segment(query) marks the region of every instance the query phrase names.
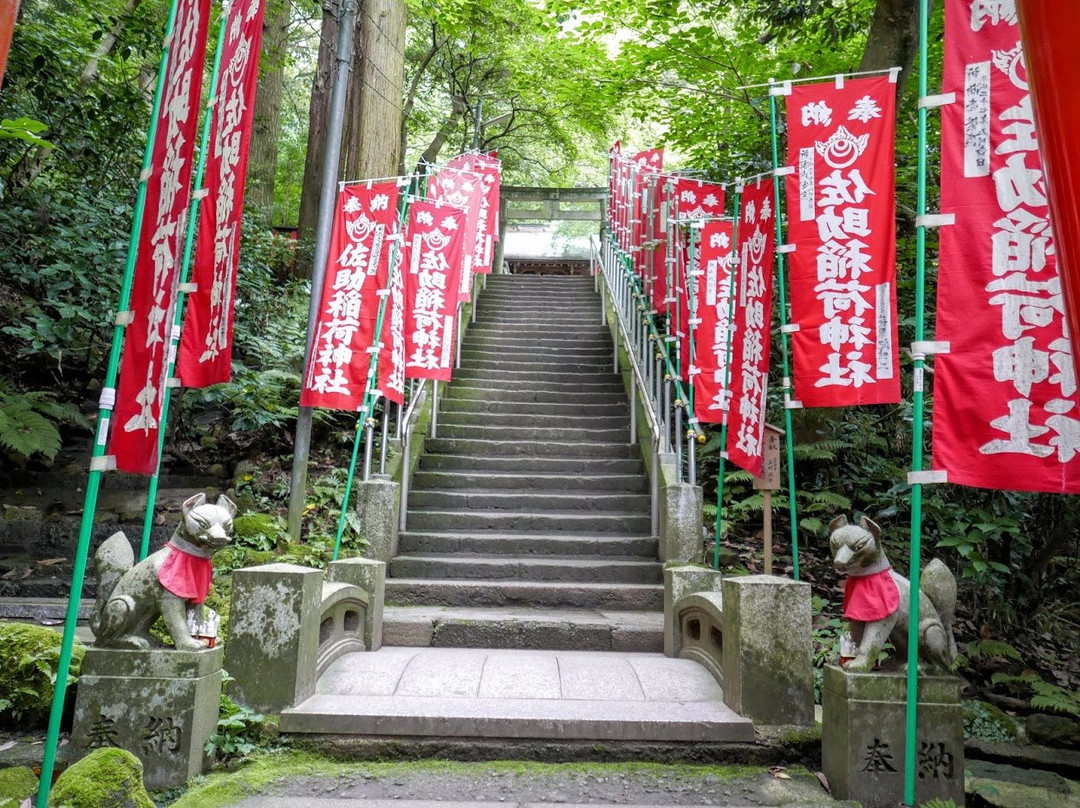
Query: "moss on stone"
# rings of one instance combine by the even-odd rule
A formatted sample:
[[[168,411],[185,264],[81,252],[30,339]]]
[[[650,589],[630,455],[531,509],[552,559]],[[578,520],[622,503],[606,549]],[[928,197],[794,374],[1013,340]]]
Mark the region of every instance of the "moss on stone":
[[[0,723],[18,722],[23,729],[44,726],[50,712],[54,689],[52,681],[59,663],[62,636],[50,628],[18,623],[0,622]],[[77,678],[86,647],[76,642],[73,647],[69,684]]]
[[[103,748],[94,751],[71,766],[62,774],[49,793],[48,808],[154,808],[142,782],[143,764],[131,753],[121,749]]]
[[[1017,722],[993,704],[986,702],[974,700],[965,700],[963,704],[962,711],[965,736],[976,738],[992,742],[1009,743],[1016,741],[1018,737]]]
[[[36,793],[38,782],[37,778],[29,767],[14,767],[0,770],[0,808],[17,808],[26,799]]]

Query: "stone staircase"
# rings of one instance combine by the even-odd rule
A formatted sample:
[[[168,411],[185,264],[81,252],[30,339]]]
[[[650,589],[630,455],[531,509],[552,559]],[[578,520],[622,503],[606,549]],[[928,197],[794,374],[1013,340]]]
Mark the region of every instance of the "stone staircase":
[[[386,643],[393,645],[450,645],[462,647],[652,651],[662,650],[662,571],[651,526],[649,489],[638,446],[630,444],[628,400],[621,379],[612,370],[612,340],[600,317],[600,300],[590,277],[490,276],[478,302],[477,319],[464,336],[461,367],[440,403],[438,437],[427,441],[410,496],[406,531],[400,536],[399,555],[390,563],[387,590]]]

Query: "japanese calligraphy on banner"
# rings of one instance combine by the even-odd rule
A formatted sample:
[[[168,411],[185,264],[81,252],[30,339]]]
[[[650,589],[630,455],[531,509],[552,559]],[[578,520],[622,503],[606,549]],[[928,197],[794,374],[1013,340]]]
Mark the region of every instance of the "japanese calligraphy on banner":
[[[263,0],[236,0],[229,9],[221,61],[221,69],[212,116],[210,143],[208,149],[205,186],[208,192],[199,209],[199,225],[192,279],[197,288],[188,299],[177,367],[181,383],[188,387],[203,387],[228,380],[231,376],[231,351],[235,286],[240,244],[245,178],[257,83],[264,8]]]
[[[378,389],[387,400],[403,406],[404,403],[405,363],[405,280],[403,274],[403,251],[396,241],[391,248],[391,256],[393,267],[389,281],[389,294],[383,320],[383,327],[381,332],[377,383]]]
[[[695,320],[694,359],[691,380],[695,393],[694,414],[700,422],[721,423],[730,395],[726,379],[731,307],[731,275],[735,254],[733,239],[733,223],[729,220],[709,220],[698,232],[700,242],[697,248],[698,258],[696,269],[691,273],[695,305],[693,309]]]
[[[1039,153],[1014,4],[949,0],[946,5],[944,92],[956,92],[956,102],[943,108],[941,210],[956,215],[955,225],[941,228],[936,337],[950,343],[950,354],[935,357],[933,467],[946,470],[950,482],[978,487],[1080,493],[1080,413],[1077,406],[1076,383],[1048,212],[1045,177]]]
[[[471,298],[473,263],[477,246],[478,226],[480,212],[484,197],[484,190],[480,175],[474,172],[446,167],[433,177],[429,185],[429,199],[466,210],[458,298],[459,302],[467,302]]]
[[[742,193],[738,236],[739,270],[737,275],[731,381],[732,405],[729,413],[726,449],[729,458],[734,464],[756,476],[762,476],[764,457],[764,437],[767,389],[770,363],[772,284],[775,232],[773,179],[766,179],[745,187]]]
[[[330,245],[328,265],[320,299],[319,318],[315,328],[313,345],[301,392],[301,406],[306,406],[355,411],[362,406],[374,337],[380,298],[386,292],[393,242],[398,234],[398,185],[394,182],[346,186],[339,194]]]
[[[454,358],[457,300],[454,291],[458,286],[466,213],[460,209],[432,202],[417,202],[412,204],[406,234],[404,275],[407,279],[405,303],[406,322],[405,341],[405,378],[428,379],[449,382],[451,378]]]
[[[896,310],[894,159],[895,85],[889,76],[846,80],[840,87],[833,83],[794,86],[788,99],[788,164],[796,169],[787,178],[789,241],[795,248],[790,265],[792,320],[800,329],[793,334],[794,394],[805,406],[836,406],[900,402]]]
[[[494,244],[497,240],[499,202],[501,186],[501,169],[499,161],[491,155],[486,154],[468,153],[455,158],[447,163],[448,167],[469,171],[477,175],[482,185],[482,195],[476,223],[476,237],[473,247],[472,270],[478,274],[490,274],[493,268]]]
[[[151,475],[157,470],[161,405],[167,380],[168,356],[190,190],[210,5],[209,0],[179,0],[172,42],[166,66],[159,115],[152,151],[152,169],[146,184],[145,210],[140,231],[131,296],[131,321],[126,328],[109,451],[115,457],[118,470]]]

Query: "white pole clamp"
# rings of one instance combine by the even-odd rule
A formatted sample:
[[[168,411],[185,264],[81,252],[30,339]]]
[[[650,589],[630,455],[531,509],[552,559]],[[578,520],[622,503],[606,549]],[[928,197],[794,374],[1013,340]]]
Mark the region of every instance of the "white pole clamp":
[[[956,102],[956,96],[955,92],[933,95],[928,95],[918,100],[918,108],[932,109],[939,108]]]
[[[912,471],[907,473],[907,481],[909,485],[943,484],[948,482],[948,475],[946,470],[925,470],[923,471]]]
[[[936,214],[927,214],[916,217],[916,227],[939,227],[953,225],[955,224],[955,214],[951,213],[943,214],[940,213]]]

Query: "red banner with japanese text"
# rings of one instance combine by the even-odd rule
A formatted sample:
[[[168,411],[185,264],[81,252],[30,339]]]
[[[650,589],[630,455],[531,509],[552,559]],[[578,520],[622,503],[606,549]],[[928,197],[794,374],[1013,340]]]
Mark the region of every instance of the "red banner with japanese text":
[[[683,382],[689,380],[688,368],[689,332],[688,324],[689,310],[686,279],[690,260],[689,252],[690,230],[685,223],[710,217],[723,216],[726,201],[725,188],[721,185],[685,178],[676,178],[672,187],[673,200],[671,204],[672,217],[682,224],[673,228],[673,277],[675,284],[674,294],[668,296],[674,298],[675,310],[675,330],[681,349]]]
[[[389,289],[380,340],[379,361],[377,373],[377,389],[384,398],[400,405],[404,405],[405,363],[405,307],[406,283],[403,273],[403,250],[399,241],[395,241],[390,249],[391,271],[389,278]]]
[[[652,209],[655,199],[656,180],[662,169],[663,163],[663,149],[650,149],[638,153],[632,159],[632,196],[629,208],[631,212],[629,253],[631,253],[634,270],[645,282],[646,292],[651,284],[650,271],[651,267]]]
[[[474,273],[473,262],[477,246],[478,224],[484,196],[484,188],[480,175],[474,172],[446,167],[437,173],[430,181],[428,193],[429,199],[466,210],[466,219],[464,227],[463,245],[458,292],[458,302],[467,302],[471,299],[472,277]]]
[[[726,377],[731,313],[731,275],[735,254],[733,239],[733,223],[729,220],[708,220],[698,232],[699,239],[697,268],[691,274],[694,304],[691,313],[694,325],[694,348],[691,380],[694,390],[694,414],[698,421],[709,423],[721,423],[730,395]]]
[[[735,338],[732,345],[731,379],[732,405],[729,412],[726,448],[728,459],[736,465],[756,476],[761,476],[764,457],[764,434],[770,357],[775,228],[773,179],[769,178],[747,185],[742,192],[738,237],[739,269],[737,275],[734,326]]]
[[[398,232],[398,186],[396,182],[347,185],[338,196],[325,280],[320,295],[319,317],[315,328],[313,345],[301,392],[301,406],[357,411],[363,404],[380,300],[388,291],[388,277],[394,242]]]
[[[458,286],[467,213],[461,209],[433,202],[416,202],[411,207],[408,228],[406,233],[404,275],[406,280],[405,376],[411,379],[428,379],[449,382],[452,376],[457,318],[457,297],[454,291]]]
[[[668,278],[674,264],[669,264],[669,243],[674,237],[676,230],[674,222],[674,208],[670,201],[672,195],[671,190],[674,181],[671,177],[662,174],[655,177],[654,189],[651,193],[654,202],[651,214],[654,237],[647,270],[649,276],[648,291],[653,311],[657,313],[666,311],[668,307],[668,286],[674,286],[673,278]]]
[[[213,95],[217,100],[213,108],[205,177],[206,197],[199,207],[199,225],[193,265],[192,280],[196,288],[188,297],[176,372],[183,386],[197,388],[229,380],[231,376],[231,355],[235,285],[239,256],[246,170],[256,94],[265,0],[235,0],[222,24],[226,26],[218,85]]]
[[[501,185],[501,165],[498,159],[488,154],[468,153],[457,157],[448,162],[447,167],[473,172],[478,176],[483,187],[483,193],[477,215],[476,238],[473,247],[472,270],[478,274],[490,274],[493,268],[494,248],[498,232],[498,216]]]
[[[941,227],[936,338],[950,343],[950,353],[934,358],[933,467],[947,471],[949,482],[980,487],[1080,494],[1080,411],[1049,215],[1044,171],[1039,152],[1016,15],[1012,4],[949,0],[946,4],[944,93],[955,92],[957,101],[942,108],[942,213],[955,215],[955,224]]]
[[[894,137],[896,84],[887,76],[794,86],[788,99],[788,161],[795,171],[787,177],[789,244],[796,248],[789,258],[792,320],[800,329],[792,335],[794,363],[794,396],[807,408],[900,402],[896,309]]]
[[[210,8],[209,0],[180,0],[166,66],[159,115],[151,151],[151,171],[146,183],[145,207],[138,238],[130,307],[131,320],[126,327],[109,450],[119,470],[152,476],[157,470],[161,408],[166,384],[179,273],[190,192]]]

